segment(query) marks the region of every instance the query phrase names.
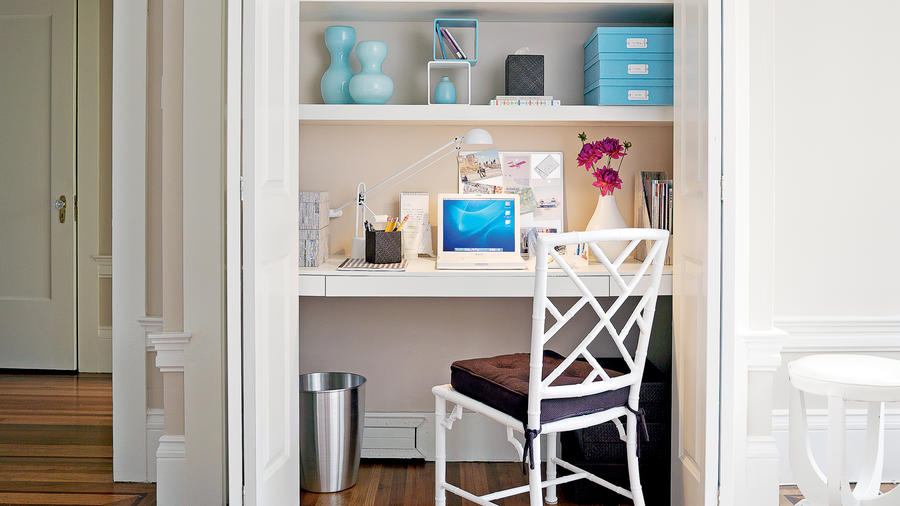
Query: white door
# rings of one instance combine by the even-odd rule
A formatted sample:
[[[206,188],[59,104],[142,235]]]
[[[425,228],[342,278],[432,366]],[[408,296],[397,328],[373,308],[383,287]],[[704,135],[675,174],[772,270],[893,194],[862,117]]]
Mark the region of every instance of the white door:
[[[0,368],[49,369],[72,370],[77,368],[76,358],[74,177],[75,173],[75,0],[4,0],[0,5],[0,167]],[[67,201],[64,219],[53,204],[58,199]]]
[[[721,0],[676,0],[674,20],[675,32],[675,122],[674,127],[675,179],[678,183],[674,231],[674,341],[673,379],[675,395],[673,405],[672,504],[686,506],[712,506],[717,504],[718,475],[719,397],[721,221],[720,179],[721,175],[721,41]]]
[[[299,124],[296,113],[299,102],[298,86],[299,4],[296,0],[245,0],[242,16],[244,28],[242,102],[243,118],[242,170],[244,181],[243,226],[243,288],[244,472],[246,505],[299,505],[299,386],[298,227],[297,223],[298,193]]]

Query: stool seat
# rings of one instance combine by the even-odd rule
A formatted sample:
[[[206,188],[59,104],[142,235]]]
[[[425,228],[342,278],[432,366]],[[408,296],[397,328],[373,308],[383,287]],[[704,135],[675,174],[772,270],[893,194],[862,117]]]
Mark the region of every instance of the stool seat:
[[[838,397],[846,400],[876,402],[891,402],[900,401],[900,361],[883,357],[851,354],[821,354],[800,358],[788,364],[790,382],[801,391],[828,397]]]

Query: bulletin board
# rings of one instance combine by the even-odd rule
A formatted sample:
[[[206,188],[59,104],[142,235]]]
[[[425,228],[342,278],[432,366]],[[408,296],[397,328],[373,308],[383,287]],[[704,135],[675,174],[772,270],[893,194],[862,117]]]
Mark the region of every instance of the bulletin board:
[[[459,192],[474,194],[514,193],[519,195],[520,209],[520,240],[522,253],[527,251],[525,236],[532,227],[537,228],[539,233],[555,233],[564,231],[565,208],[563,176],[563,152],[512,152],[493,150],[476,152],[460,152],[458,157],[459,179]]]

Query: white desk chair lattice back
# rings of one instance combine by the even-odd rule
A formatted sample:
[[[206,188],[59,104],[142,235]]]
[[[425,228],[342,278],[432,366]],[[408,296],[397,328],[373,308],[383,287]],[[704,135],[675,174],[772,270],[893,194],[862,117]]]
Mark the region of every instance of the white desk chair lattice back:
[[[884,458],[885,402],[900,402],[900,361],[876,356],[840,354],[818,354],[804,357],[788,363],[789,379],[792,387],[789,417],[790,460],[793,476],[805,498],[800,504],[808,506],[900,506],[900,487],[882,495],[880,489]],[[853,467],[859,472],[857,485],[851,490],[845,471],[846,458],[845,405],[846,400],[867,403],[867,438],[862,465]],[[827,398],[829,423],[828,430],[828,461],[824,473],[813,456],[808,433],[806,407],[806,394],[823,396]]]
[[[653,229],[617,229],[610,230],[539,235],[533,243],[536,259],[531,342],[530,353],[455,362],[451,370],[451,384],[432,388],[436,398],[436,505],[444,505],[447,491],[481,505],[493,505],[495,500],[527,492],[532,506],[541,505],[541,489],[546,488],[546,503],[556,503],[556,485],[584,478],[634,500],[636,506],[645,506],[638,471],[638,422],[643,423],[638,400],[668,240],[668,231]],[[478,496],[446,482],[446,433],[461,416],[463,409],[478,412],[506,426],[507,439],[516,449],[528,474],[528,485]],[[620,487],[557,458],[558,432],[615,422],[621,439],[626,442],[630,489]],[[604,265],[621,294],[605,309],[555,247],[573,247],[585,243],[592,255]],[[557,333],[585,306],[591,306],[599,321],[567,356],[544,349]],[[547,298],[548,257],[557,263],[582,296],[564,313]],[[628,371],[608,371],[589,353],[588,347],[605,329],[627,365]],[[626,259],[642,241],[647,241],[649,254],[635,271],[620,272]],[[629,297],[640,295],[640,299],[623,325],[617,329],[612,321]],[[539,435],[547,434],[547,480],[541,480]],[[602,250],[603,244],[628,242],[628,246],[614,259],[609,259]],[[636,326],[638,335],[634,355],[628,351],[625,340]],[[525,446],[513,437],[513,431],[525,434]],[[544,325],[547,312],[555,319],[549,329]],[[571,475],[557,477],[557,467],[569,470]],[[448,417],[446,409],[447,400],[455,405]],[[507,395],[518,387],[519,396]],[[498,382],[500,390],[490,391]]]

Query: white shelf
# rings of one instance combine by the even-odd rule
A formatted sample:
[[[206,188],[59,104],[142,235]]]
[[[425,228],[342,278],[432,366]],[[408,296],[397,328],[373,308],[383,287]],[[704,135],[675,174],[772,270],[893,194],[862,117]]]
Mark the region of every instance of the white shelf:
[[[673,18],[673,0],[607,0],[603,1],[587,0],[487,0],[426,1],[418,0],[299,0],[301,21],[430,21],[435,17],[473,17],[483,21],[568,22],[591,22],[611,24],[633,23],[671,25]]]
[[[337,271],[337,266],[344,260],[345,256],[334,256],[318,268],[299,268],[299,296],[351,297],[532,297],[534,292],[534,279],[533,262],[528,270],[436,270],[434,259],[420,258],[410,262],[405,272],[377,272]],[[617,296],[620,292],[603,266],[593,264],[577,272],[586,285],[598,296]],[[556,297],[580,297],[581,293],[561,270],[551,269],[548,274],[548,295]],[[672,269],[666,265],[660,287],[660,295],[672,295]],[[630,279],[625,273],[637,271],[639,264],[624,264],[620,271],[625,279]],[[644,289],[640,284],[634,295],[641,295]]]
[[[627,125],[672,125],[674,109],[670,106],[594,106],[520,107],[510,107],[483,105],[347,105],[301,104],[298,109],[298,118],[302,124],[348,125],[353,124],[463,124],[495,125],[510,124],[571,125],[594,124]]]

